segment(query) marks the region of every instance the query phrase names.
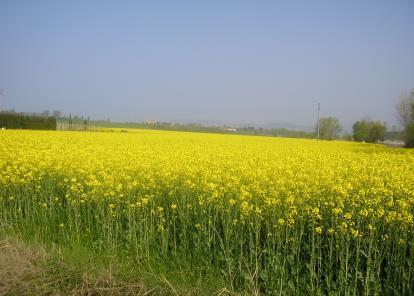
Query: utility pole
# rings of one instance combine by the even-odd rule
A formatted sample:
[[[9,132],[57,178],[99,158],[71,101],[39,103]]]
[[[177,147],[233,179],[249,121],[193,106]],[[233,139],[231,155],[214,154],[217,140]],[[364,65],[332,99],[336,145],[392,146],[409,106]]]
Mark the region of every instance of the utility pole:
[[[1,105],[4,93],[4,89],[0,89],[0,113],[2,110]]]
[[[320,137],[320,103],[318,103],[317,106],[318,106],[317,115],[317,138],[319,141]]]

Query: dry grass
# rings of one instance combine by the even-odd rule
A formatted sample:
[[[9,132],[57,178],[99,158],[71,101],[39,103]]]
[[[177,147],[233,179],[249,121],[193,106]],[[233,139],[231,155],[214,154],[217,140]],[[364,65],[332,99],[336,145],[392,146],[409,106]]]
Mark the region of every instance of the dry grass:
[[[197,287],[182,289],[175,287],[166,278],[148,274],[148,278],[153,278],[150,285],[144,283],[142,279],[131,281],[126,281],[121,278],[115,262],[109,269],[101,270],[92,269],[85,271],[80,269],[61,257],[58,250],[47,251],[43,248],[30,246],[15,238],[0,239],[0,296],[11,295],[51,295],[55,296],[66,295],[73,296],[77,295],[88,296],[109,295],[113,296],[122,295],[189,295],[206,295],[206,291]],[[217,291],[212,295],[222,296],[239,295],[224,288]]]
[[[10,240],[4,240],[0,242],[0,295],[29,294],[33,288],[31,285],[33,279],[42,276],[43,272],[42,268],[35,264],[39,259],[43,258],[44,253],[40,252],[36,252],[23,247],[15,241]]]
[[[119,279],[110,271],[102,271],[97,274],[94,272],[80,272],[70,267],[62,261],[57,259],[53,255],[47,254],[42,248],[30,248],[26,246],[21,242],[15,239],[6,239],[0,241],[0,296],[7,295],[113,295],[137,295],[168,294],[163,292],[158,286],[151,289],[146,289],[143,283],[128,283]]]

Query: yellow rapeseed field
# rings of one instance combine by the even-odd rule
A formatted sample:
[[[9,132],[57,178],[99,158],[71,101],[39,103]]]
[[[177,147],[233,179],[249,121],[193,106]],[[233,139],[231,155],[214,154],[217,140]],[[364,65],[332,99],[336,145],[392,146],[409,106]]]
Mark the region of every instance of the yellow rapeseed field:
[[[95,132],[15,131],[0,131],[0,218],[3,225],[43,240],[66,244],[83,244],[98,252],[113,250],[140,264],[143,269],[159,265],[177,266],[181,264],[200,271],[218,270],[234,290],[258,290],[267,294],[327,293],[333,291],[343,294],[369,294],[398,292],[402,295],[414,290],[414,154],[412,150],[390,149],[377,145],[296,139],[138,130],[126,132]]]

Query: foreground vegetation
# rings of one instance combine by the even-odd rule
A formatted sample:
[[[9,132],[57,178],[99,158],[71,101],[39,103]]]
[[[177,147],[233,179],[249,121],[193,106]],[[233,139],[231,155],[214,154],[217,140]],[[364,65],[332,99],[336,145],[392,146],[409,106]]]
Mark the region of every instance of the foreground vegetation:
[[[236,291],[244,293],[285,294],[386,294],[409,295],[414,289],[414,219],[414,155],[411,150],[389,149],[376,145],[353,143],[222,135],[200,134],[141,130],[134,133],[98,133],[31,131],[0,131],[0,227],[5,235],[19,236],[26,242],[38,242],[48,250],[59,247],[69,250],[82,250],[97,263],[110,254],[118,262],[117,269],[135,277],[149,273],[164,279],[172,287],[185,283],[213,291]]]
[[[143,295],[235,295],[225,288],[215,289],[216,285],[209,282],[188,282],[182,275],[175,276],[173,285],[165,276],[147,272],[140,272],[132,268],[130,263],[119,262],[118,258],[109,253],[105,254],[101,253],[96,255],[93,251],[82,247],[52,245],[47,249],[33,242],[25,242],[17,238],[0,234],[0,295],[102,295],[121,296],[132,295],[136,296]]]

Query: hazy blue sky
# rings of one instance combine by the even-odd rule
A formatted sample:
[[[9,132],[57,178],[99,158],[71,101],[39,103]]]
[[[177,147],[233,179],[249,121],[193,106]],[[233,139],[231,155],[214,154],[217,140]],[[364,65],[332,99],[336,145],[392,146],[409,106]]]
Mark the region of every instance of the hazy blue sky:
[[[347,126],[365,115],[394,123],[394,103],[400,93],[414,87],[414,0],[364,1],[89,1],[14,1],[0,0],[0,88],[6,90],[0,107],[22,111],[58,110],[99,118],[136,121],[152,118],[162,120],[203,120],[244,123],[288,122],[310,126],[315,122],[316,102],[321,102],[321,114],[336,116]]]

